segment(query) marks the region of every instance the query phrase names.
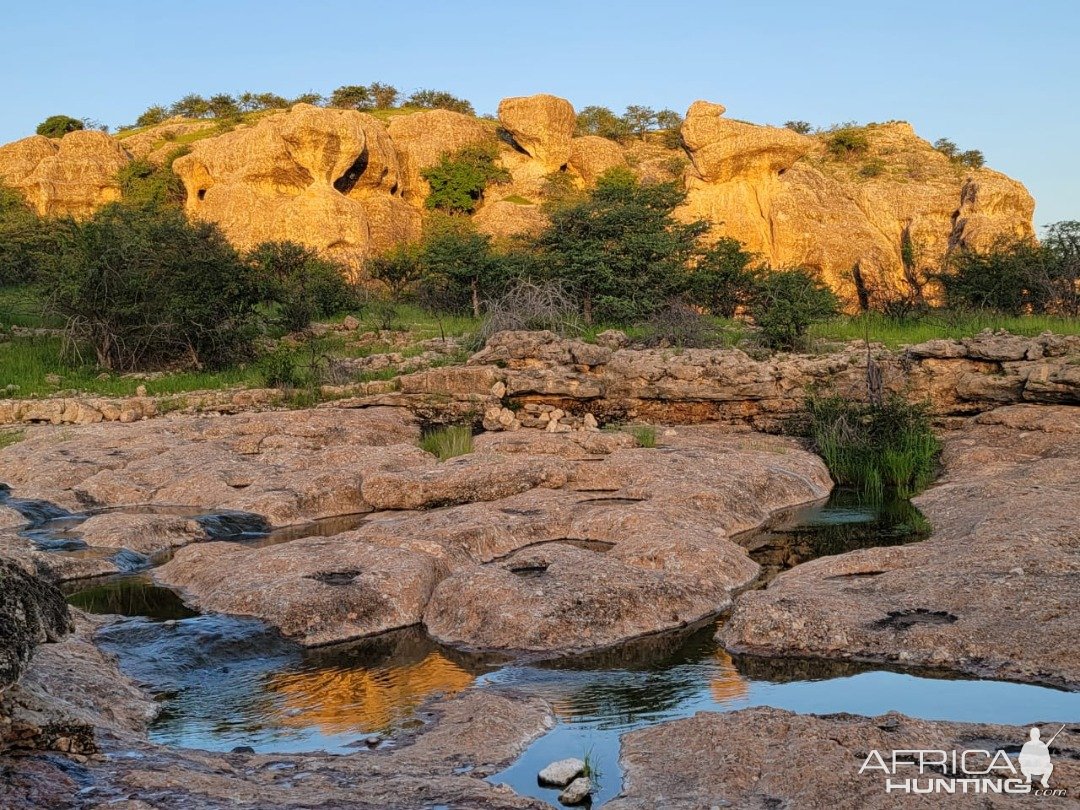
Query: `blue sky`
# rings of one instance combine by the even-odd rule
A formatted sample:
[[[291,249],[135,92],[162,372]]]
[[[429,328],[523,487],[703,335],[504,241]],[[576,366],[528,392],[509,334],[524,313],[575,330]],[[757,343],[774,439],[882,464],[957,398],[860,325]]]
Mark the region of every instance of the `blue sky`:
[[[963,149],[982,149],[990,165],[1024,182],[1037,199],[1036,225],[1080,217],[1080,73],[1075,56],[1080,34],[1080,3],[1070,0],[787,2],[763,0],[682,2],[480,2],[417,0],[408,3],[308,0],[304,3],[190,0],[149,4],[130,0],[11,2],[0,11],[0,62],[4,78],[0,143],[27,135],[45,116],[59,112],[115,125],[131,121],[151,103],[168,103],[189,92],[275,91],[286,96],[313,89],[326,93],[339,85],[383,80],[407,91],[430,86],[469,98],[480,112],[494,111],[500,97],[546,91],[569,98],[575,105],[602,104],[620,110],[632,102],[684,111],[694,99],[723,102],[733,117],[762,123],[909,120],[925,138],[949,137]]]

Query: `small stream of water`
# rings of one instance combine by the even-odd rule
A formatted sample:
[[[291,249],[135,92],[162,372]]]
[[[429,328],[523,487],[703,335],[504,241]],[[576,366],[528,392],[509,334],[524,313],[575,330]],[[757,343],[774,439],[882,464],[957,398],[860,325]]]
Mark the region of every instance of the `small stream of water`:
[[[558,725],[490,781],[510,783],[516,791],[555,803],[558,791],[537,786],[536,772],[553,760],[589,753],[601,773],[594,806],[613,798],[620,791],[619,738],[626,731],[704,711],[730,711],[753,706],[772,706],[800,712],[877,715],[892,710],[927,719],[1014,723],[1080,721],[1080,694],[1015,683],[961,679],[938,673],[916,673],[830,662],[730,657],[713,639],[720,617],[685,630],[642,639],[588,655],[537,663],[499,662],[441,647],[417,627],[334,648],[304,650],[255,619],[196,613],[171,590],[154,585],[148,574],[136,571],[94,581],[67,584],[70,602],[86,611],[127,616],[103,629],[97,638],[102,647],[118,656],[122,669],[156,693],[163,709],[149,731],[152,739],[163,744],[227,751],[244,745],[260,752],[353,752],[384,744],[370,738],[421,723],[417,713],[428,698],[472,688],[509,687],[546,698],[554,708]],[[736,538],[764,568],[759,587],[780,572],[815,557],[866,547],[918,541],[929,530],[922,516],[906,500],[871,504],[840,490],[827,503],[781,515],[768,529]],[[259,545],[354,529],[366,516],[348,516],[270,532],[253,515],[176,511],[202,520],[214,537]],[[26,501],[20,503],[33,524],[22,533],[56,553],[81,553],[78,525],[85,517]],[[139,569],[164,561],[143,559]]]

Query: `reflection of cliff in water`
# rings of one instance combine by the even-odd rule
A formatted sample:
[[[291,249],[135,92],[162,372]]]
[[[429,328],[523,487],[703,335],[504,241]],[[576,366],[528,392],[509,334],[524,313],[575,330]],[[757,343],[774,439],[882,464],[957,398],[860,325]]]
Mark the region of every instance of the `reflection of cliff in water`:
[[[325,734],[387,730],[410,715],[425,700],[438,694],[448,695],[456,693],[471,685],[476,676],[442,653],[432,641],[415,627],[328,652],[322,651],[306,655],[302,668],[273,674],[266,680],[266,690],[283,700],[283,723],[288,726],[306,727],[315,725]]]

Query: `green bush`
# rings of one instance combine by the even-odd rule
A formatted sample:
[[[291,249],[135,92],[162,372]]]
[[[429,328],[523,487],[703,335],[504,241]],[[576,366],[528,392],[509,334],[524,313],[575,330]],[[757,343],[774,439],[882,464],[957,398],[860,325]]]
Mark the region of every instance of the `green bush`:
[[[762,341],[770,348],[788,350],[798,348],[811,324],[830,318],[837,313],[838,301],[833,292],[818,279],[807,271],[800,269],[764,271],[759,275],[750,298],[749,311],[760,330]]]
[[[858,173],[862,177],[867,178],[871,178],[879,176],[883,174],[885,170],[885,162],[879,158],[872,158],[864,163],[860,168]]]
[[[854,487],[876,496],[890,489],[903,497],[912,496],[929,484],[934,476],[940,444],[932,432],[928,411],[925,405],[913,405],[898,397],[888,398],[880,404],[859,403],[840,396],[810,396],[807,402],[810,418],[810,433],[815,449],[825,461],[838,485]]]
[[[511,277],[511,269],[505,258],[494,250],[489,236],[477,232],[470,220],[451,216],[436,216],[430,220],[419,247],[418,261],[422,278],[419,291],[421,304],[431,311],[461,313],[470,312],[475,317],[480,317],[483,300],[497,296]]]
[[[262,373],[264,385],[268,387],[292,388],[302,385],[304,381],[304,377],[299,367],[296,355],[291,351],[279,348],[266,354],[260,359],[259,366]]]
[[[54,115],[49,117],[37,126],[36,134],[51,138],[60,138],[64,135],[70,132],[84,129],[84,121],[65,115]]]
[[[630,126],[626,120],[618,116],[610,108],[594,105],[584,107],[577,115],[576,124],[576,131],[578,135],[593,135],[608,138],[614,140],[622,140],[631,134]]]
[[[473,435],[471,430],[468,426],[452,425],[425,431],[420,441],[420,446],[424,451],[436,456],[439,460],[444,461],[450,458],[467,454],[473,452]]]
[[[488,185],[493,182],[502,182],[509,178],[509,172],[495,165],[496,151],[494,145],[472,145],[452,154],[444,154],[437,164],[421,171],[421,175],[429,183],[431,191],[425,202],[426,207],[450,213],[473,213],[479,204]]]
[[[358,308],[361,302],[355,288],[346,281],[344,267],[320,257],[316,251],[294,242],[280,241],[262,243],[250,251],[245,258],[259,281],[266,301],[277,306],[281,324],[286,330],[295,331],[307,328],[314,319],[327,317]]]
[[[813,129],[812,125],[808,122],[799,120],[791,120],[786,122],[784,126],[800,134],[807,135],[811,133]]]
[[[158,125],[168,119],[169,115],[168,109],[161,105],[152,105],[141,114],[136,121],[136,127],[146,127]]]
[[[185,200],[186,194],[183,184],[172,168],[172,162],[189,151],[189,147],[183,146],[170,153],[161,165],[157,165],[145,159],[132,160],[120,169],[117,176],[124,204],[152,208],[171,207],[178,208],[182,206]]]
[[[406,101],[406,106],[417,107],[423,109],[443,109],[468,115],[476,115],[472,104],[468,101],[457,97],[448,92],[428,89],[423,89],[412,93]]]
[[[657,436],[655,427],[647,425],[630,427],[629,431],[634,438],[636,446],[640,448],[651,449],[656,447],[657,443]]]
[[[258,325],[259,288],[253,274],[213,224],[191,223],[178,211],[150,209],[114,204],[102,208],[86,222],[62,221],[55,225],[56,251],[41,261],[40,272],[43,284],[51,291],[45,303],[46,313],[64,320],[69,348],[90,347],[102,368],[124,371],[183,363],[194,366],[222,366],[250,353]]]
[[[845,159],[866,153],[869,148],[869,141],[866,135],[860,128],[852,127],[846,127],[836,131],[830,135],[826,141],[826,147],[829,154],[836,159]]]
[[[551,224],[532,242],[538,271],[543,277],[559,281],[577,300],[586,322],[631,322],[645,319],[668,301],[686,292],[689,262],[699,251],[698,240],[708,227],[704,222],[681,223],[673,214],[686,195],[676,183],[643,184],[628,169],[613,169],[602,175],[590,192],[550,211]]]
[[[51,232],[47,222],[38,217],[19,192],[0,184],[0,286],[31,283],[35,278],[39,258],[50,253]]]
[[[702,253],[689,277],[688,296],[690,302],[703,308],[714,315],[727,318],[733,317],[738,307],[746,303],[753,288],[754,277],[748,268],[755,255],[746,251],[740,241],[723,236]]]

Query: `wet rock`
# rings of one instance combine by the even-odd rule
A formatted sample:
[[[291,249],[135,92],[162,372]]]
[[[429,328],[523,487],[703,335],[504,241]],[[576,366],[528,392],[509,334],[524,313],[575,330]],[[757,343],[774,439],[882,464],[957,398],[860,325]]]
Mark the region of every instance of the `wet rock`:
[[[118,511],[91,516],[77,528],[81,536],[88,545],[96,547],[125,548],[138,553],[148,554],[209,539],[209,535],[203,525],[193,519],[168,515],[138,514],[125,514]]]
[[[585,762],[577,758],[568,758],[550,763],[538,773],[538,780],[540,784],[561,787],[567,786],[578,777],[584,773],[585,767]]]
[[[187,598],[201,610],[260,617],[304,645],[315,646],[366,636],[418,623],[436,581],[435,561],[428,555],[380,545],[344,541],[339,538],[310,537],[264,548],[247,548],[233,543],[205,543],[183,548],[168,563],[154,571],[155,580],[182,589]]]
[[[990,411],[945,438],[945,478],[914,500],[934,529],[929,539],[906,546],[868,549],[811,561],[777,577],[766,590],[741,594],[721,638],[729,649],[767,655],[811,656],[949,668],[970,674],[1078,688],[1080,684],[1080,624],[1072,607],[1080,598],[1080,439],[1080,408],[1018,405]]]
[[[1007,750],[1012,754],[1027,737],[1028,728],[918,720],[894,713],[871,718],[842,714],[824,716],[802,715],[763,706],[729,713],[699,713],[695,716],[631,732],[622,737],[620,761],[625,770],[622,794],[604,807],[614,810],[693,810],[713,806],[765,808],[812,808],[838,806],[857,808],[936,807],[1006,808],[1015,806],[1019,797],[993,794],[930,794],[898,798],[897,792],[887,793],[882,772],[858,773],[869,752],[876,749],[888,760],[894,750]],[[1052,785],[1072,786],[1080,776],[1080,752],[1075,739],[1063,735],[1056,741]],[[1040,798],[1040,805],[1065,808],[1076,803],[1072,796]],[[916,769],[910,765],[898,779],[916,775]],[[926,773],[923,779],[941,776],[936,771]]]
[[[558,799],[561,804],[568,806],[575,806],[583,804],[589,801],[593,788],[591,781],[588,778],[582,777],[573,780],[559,795]]]

